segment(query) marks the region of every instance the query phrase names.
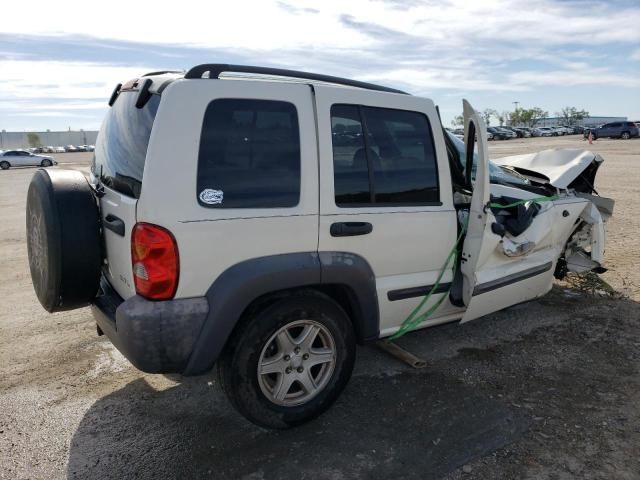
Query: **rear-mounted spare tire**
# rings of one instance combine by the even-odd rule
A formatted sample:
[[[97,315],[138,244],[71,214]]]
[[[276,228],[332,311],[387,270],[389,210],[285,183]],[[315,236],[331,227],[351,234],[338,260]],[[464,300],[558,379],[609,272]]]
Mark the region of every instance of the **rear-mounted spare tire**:
[[[28,190],[26,214],[27,246],[32,283],[39,301],[48,312],[55,312],[73,309],[89,304],[98,291],[102,261],[99,211],[97,201],[91,188],[82,173],[72,170],[48,170],[40,169],[34,174]]]

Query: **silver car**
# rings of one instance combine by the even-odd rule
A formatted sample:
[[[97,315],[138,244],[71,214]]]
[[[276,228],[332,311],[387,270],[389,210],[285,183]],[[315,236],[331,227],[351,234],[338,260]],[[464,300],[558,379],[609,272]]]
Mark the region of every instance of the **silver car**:
[[[52,157],[34,154],[24,150],[9,150],[0,154],[0,169],[6,170],[12,167],[27,166],[38,166],[47,167],[58,164]]]

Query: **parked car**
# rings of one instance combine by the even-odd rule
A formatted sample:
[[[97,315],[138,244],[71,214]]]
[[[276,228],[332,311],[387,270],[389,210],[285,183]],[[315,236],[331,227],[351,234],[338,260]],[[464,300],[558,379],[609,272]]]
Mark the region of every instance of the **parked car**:
[[[65,152],[76,152],[77,150],[77,148],[73,145],[66,145],[64,148]]]
[[[79,152],[87,152],[87,146],[85,145],[79,145],[75,147],[76,150],[74,151]]]
[[[494,140],[504,140],[508,139],[513,138],[513,134],[514,133],[503,130],[498,127],[487,127],[487,131],[491,133]]]
[[[53,165],[57,165],[57,162],[50,157],[31,153],[25,150],[9,150],[0,154],[0,169],[7,170],[12,167],[33,166],[37,166],[48,167]]]
[[[42,147],[42,153],[54,153],[54,147],[52,146],[46,146]]]
[[[572,127],[573,129],[573,133],[576,134],[583,134],[585,127],[577,125],[576,125]]]
[[[443,130],[434,101],[389,88],[335,77],[269,68],[206,64],[191,68],[187,73],[151,73],[116,88],[98,138],[89,181],[77,170],[37,170],[27,193],[27,242],[32,280],[38,299],[48,312],[91,306],[98,328],[139,369],[152,373],[204,374],[216,366],[222,386],[234,407],[253,423],[272,428],[286,428],[304,423],[328,409],[346,386],[354,366],[357,343],[365,343],[454,320],[463,323],[545,294],[566,271],[603,271],[604,221],[612,212],[613,200],[591,195],[602,157],[582,150],[556,150],[496,159],[511,189],[497,183],[489,161],[484,122],[467,101],[462,102],[467,137],[478,140],[462,147]],[[338,123],[362,131],[357,144],[334,144],[333,134]],[[425,296],[442,304],[430,313],[410,314]],[[268,75],[266,79],[237,78],[237,74]]]
[[[536,127],[534,130],[534,135],[537,136],[545,137],[550,136],[556,136],[557,134],[549,127]]]
[[[501,127],[497,127],[512,133],[513,134],[512,138],[521,138],[523,137],[523,133],[517,129],[513,127],[507,126],[503,126]]]
[[[88,152],[92,152],[95,151],[95,145],[86,145],[87,150]]]
[[[626,122],[614,122],[605,124],[599,127],[590,129],[592,136],[594,139],[602,137],[617,138],[627,139],[640,136],[640,130],[636,124],[632,122],[624,121]],[[588,136],[588,132],[586,132],[584,136]]]
[[[489,140],[493,140],[494,138],[493,133],[487,129],[486,134],[487,132],[487,139]]]
[[[511,129],[507,127],[499,126],[501,127],[494,127],[501,131],[506,132],[509,138],[517,138],[517,136],[516,132]]]
[[[531,137],[531,134],[528,129],[521,127],[514,127],[513,130],[515,130],[518,135],[519,138],[527,138]]]
[[[54,152],[52,153],[65,153],[66,151],[65,147],[61,146],[54,147]]]

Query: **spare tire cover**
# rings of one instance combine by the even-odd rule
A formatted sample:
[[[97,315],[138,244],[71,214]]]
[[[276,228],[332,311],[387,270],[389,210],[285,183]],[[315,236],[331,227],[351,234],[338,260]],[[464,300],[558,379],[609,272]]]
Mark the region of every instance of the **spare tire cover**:
[[[74,170],[50,170],[40,169],[34,175],[29,186],[27,198],[26,221],[28,255],[32,282],[38,299],[44,308],[50,312],[67,310],[87,305],[96,295],[99,285],[102,259],[99,214],[98,204],[93,192],[83,174]]]

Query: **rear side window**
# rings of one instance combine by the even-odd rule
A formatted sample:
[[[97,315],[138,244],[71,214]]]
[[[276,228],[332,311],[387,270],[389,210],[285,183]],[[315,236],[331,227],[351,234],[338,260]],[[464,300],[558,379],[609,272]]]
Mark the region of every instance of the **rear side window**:
[[[211,102],[207,107],[204,118],[199,152],[197,182],[198,202],[207,208],[266,208],[293,207],[298,204],[300,195],[300,144],[298,118],[295,106],[289,102],[243,99],[219,99]]]
[[[423,113],[391,109],[336,104],[331,107],[331,114],[334,167],[335,202],[340,207],[391,206],[417,206],[439,204],[439,193],[437,163],[431,128],[427,118]]]
[[[93,174],[97,177],[107,186],[119,192],[132,197],[139,198],[144,166],[151,131],[160,101],[160,95],[152,95],[146,105],[140,109],[134,107],[139,91],[123,91],[109,110],[104,120],[96,142],[94,157],[91,169]]]

